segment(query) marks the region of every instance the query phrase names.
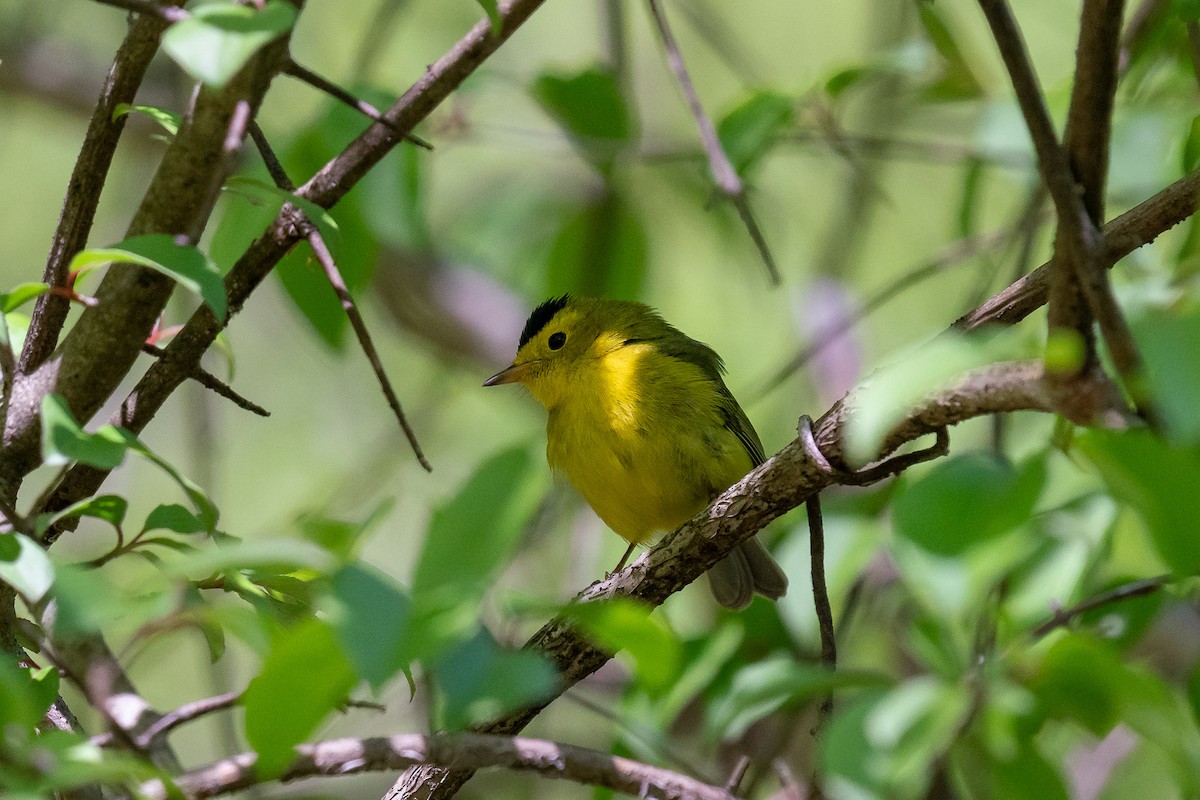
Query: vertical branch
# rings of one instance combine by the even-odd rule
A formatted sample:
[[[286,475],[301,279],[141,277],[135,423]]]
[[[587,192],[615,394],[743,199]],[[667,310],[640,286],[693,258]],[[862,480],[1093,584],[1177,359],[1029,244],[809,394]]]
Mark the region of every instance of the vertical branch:
[[[161,35],[168,23],[157,15],[145,14],[137,18],[117,52],[96,105],[71,176],[42,279],[52,286],[64,286],[70,260],[86,243],[111,162],[126,121],[126,117],[112,118],[116,108],[123,103],[131,103],[158,48]],[[18,367],[24,374],[38,367],[54,349],[69,309],[69,300],[63,296],[47,292],[36,303]]]

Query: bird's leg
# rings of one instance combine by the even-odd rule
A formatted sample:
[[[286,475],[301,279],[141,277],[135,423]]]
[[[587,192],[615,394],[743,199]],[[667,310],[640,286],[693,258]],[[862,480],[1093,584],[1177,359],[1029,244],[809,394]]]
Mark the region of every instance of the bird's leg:
[[[630,544],[618,563],[612,571],[606,574],[605,578],[611,577],[614,574],[621,571],[636,547],[636,543],[630,543]]]

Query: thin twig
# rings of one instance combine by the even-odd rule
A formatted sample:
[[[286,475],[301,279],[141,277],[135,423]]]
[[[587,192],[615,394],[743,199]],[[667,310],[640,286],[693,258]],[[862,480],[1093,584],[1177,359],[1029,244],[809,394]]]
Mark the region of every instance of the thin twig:
[[[806,509],[809,528],[812,588],[816,616],[818,621],[821,649],[821,663],[832,670],[836,668],[837,659],[836,636],[826,578],[824,561],[825,553],[823,519],[820,505],[819,494],[815,494],[806,501]],[[833,693],[829,692],[822,701],[817,722],[813,732],[814,737],[829,719],[833,709]]]
[[[232,402],[238,407],[263,417],[270,417],[270,412],[252,401],[242,396],[227,384],[200,366],[196,365],[192,369],[188,377],[220,396]],[[160,359],[169,357],[167,351],[154,345],[148,343],[143,345],[143,352]]]
[[[389,122],[375,106],[325,78],[301,65],[289,58],[285,63],[282,72],[307,84],[327,94],[342,103],[356,110],[373,121],[395,132],[404,139],[426,150],[434,150],[433,145],[413,133],[401,131]]]
[[[359,343],[373,370],[386,399],[419,463],[427,471],[433,471],[427,460],[387,375],[370,333],[317,226],[298,209],[293,207],[308,242],[323,270],[354,330]],[[262,155],[278,187],[292,193],[295,188],[274,153],[261,129],[256,123],[251,123],[249,134]]]
[[[649,9],[654,20],[667,56],[668,64],[684,94],[697,125],[713,178],[719,191],[732,202],[760,254],[773,286],[780,283],[778,268],[749,206],[744,185],[720,143],[715,127],[702,106],[668,22],[659,4],[660,0],[647,0]]]
[[[1158,591],[1170,584],[1172,579],[1168,574],[1136,581],[1121,585],[1088,599],[1066,609],[1056,609],[1051,617],[1033,629],[1030,634],[1034,639],[1042,638],[1057,628],[1064,627],[1086,612],[1132,598],[1148,595]]]
[[[270,780],[288,782],[311,776],[339,776],[428,764],[471,769],[499,767],[606,788],[638,797],[653,797],[665,800],[737,800],[724,788],[707,784],[684,775],[622,757],[569,744],[529,738],[466,733],[429,735],[403,734],[367,739],[341,739],[297,746],[295,761],[279,776],[261,776],[256,771],[257,754],[246,753],[185,772],[172,780],[185,796],[194,800],[226,794]],[[138,793],[154,800],[165,800],[170,795],[162,781],[143,782]]]

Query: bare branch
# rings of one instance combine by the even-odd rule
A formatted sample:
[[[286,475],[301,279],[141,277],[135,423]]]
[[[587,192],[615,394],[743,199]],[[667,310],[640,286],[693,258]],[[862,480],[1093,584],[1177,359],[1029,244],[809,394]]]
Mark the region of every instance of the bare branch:
[[[647,0],[651,12],[667,55],[667,61],[687,101],[698,128],[713,178],[719,191],[732,202],[766,266],[771,283],[778,286],[780,279],[778,269],[760,228],[750,208],[746,194],[746,188],[722,147],[714,125],[702,106],[668,22],[659,4],[661,0]]]
[[[387,401],[419,462],[426,471],[433,471],[426,458],[387,375],[367,327],[331,253],[315,223],[307,218],[300,209],[296,209],[309,244],[324,272],[355,332],[356,337],[374,372]],[[259,126],[255,123],[251,128],[251,136],[263,157],[269,171],[279,188],[292,193],[294,187]]]
[[[609,789],[636,797],[653,797],[665,800],[737,800],[726,790],[668,770],[586,748],[546,740],[473,734],[434,735],[401,734],[388,737],[332,740],[297,747],[297,758],[278,779],[284,782],[315,776],[337,776],[403,768],[418,764],[435,764],[461,769],[500,767]],[[181,774],[173,781],[186,797],[198,800],[225,794],[256,785],[264,780],[255,774],[256,754],[247,753]],[[165,800],[169,795],[162,781],[151,781],[140,786],[140,793],[153,800]]]
[[[1193,215],[1200,207],[1200,170],[1179,180],[1110,222],[1103,229],[1105,246],[1104,261],[1110,267],[1118,261]],[[965,331],[990,324],[1012,325],[1020,321],[1047,302],[1049,281],[1049,261],[961,317],[952,326]]]
[[[283,73],[295,78],[329,95],[340,102],[356,110],[373,121],[391,128],[391,124],[386,120],[375,106],[357,97],[347,90],[306,68],[289,58],[283,69]],[[433,145],[415,134],[396,130],[396,132],[408,141],[424,149],[433,150]]]
[[[230,401],[238,407],[263,417],[270,417],[269,411],[239,394],[226,383],[198,365],[194,365],[188,377],[220,396]],[[142,351],[159,359],[168,357],[167,351],[155,345],[144,344]]]
[[[1066,626],[1079,616],[1089,611],[1129,599],[1155,593],[1171,583],[1171,576],[1163,575],[1152,578],[1135,581],[1121,585],[1079,603],[1066,609],[1056,609],[1052,616],[1029,633],[1035,639],[1041,638],[1058,628]]]

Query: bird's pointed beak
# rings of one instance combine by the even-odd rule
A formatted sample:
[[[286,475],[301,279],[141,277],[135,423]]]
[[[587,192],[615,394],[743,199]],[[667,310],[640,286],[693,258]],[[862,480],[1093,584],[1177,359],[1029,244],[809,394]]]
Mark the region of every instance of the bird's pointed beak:
[[[497,373],[486,380],[483,384],[484,387],[494,386],[522,381],[528,371],[528,363],[524,364],[513,364]]]

